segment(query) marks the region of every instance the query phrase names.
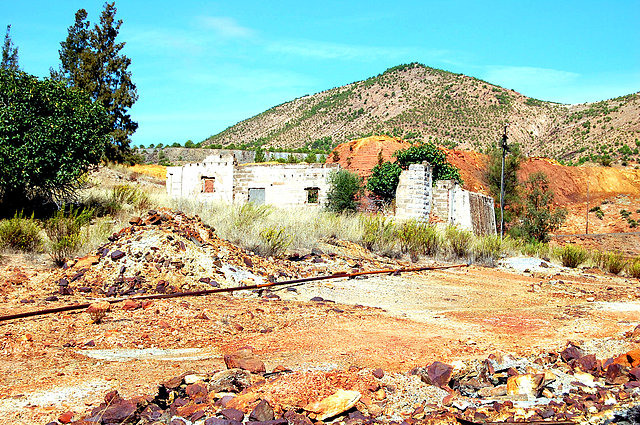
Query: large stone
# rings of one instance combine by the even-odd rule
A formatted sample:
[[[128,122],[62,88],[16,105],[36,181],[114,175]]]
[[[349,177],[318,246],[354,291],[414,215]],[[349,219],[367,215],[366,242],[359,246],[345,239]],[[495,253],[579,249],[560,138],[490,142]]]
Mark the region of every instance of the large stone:
[[[451,378],[453,371],[453,367],[447,364],[437,361],[428,366],[426,372],[426,376],[422,375],[421,377],[426,383],[437,386],[441,388],[447,386]]]
[[[315,413],[315,419],[321,421],[335,416],[353,407],[361,398],[361,393],[357,391],[350,391],[339,389],[333,394],[319,401],[308,404],[304,409],[304,410]]]
[[[238,409],[228,408],[229,409],[224,409],[220,411],[220,414],[229,420],[242,422],[244,418],[244,413]]]
[[[226,366],[230,369],[238,368],[241,369],[246,370],[252,373],[264,373],[266,370],[264,363],[254,355],[250,348],[242,348],[233,353],[224,355],[224,359]]]
[[[537,397],[539,389],[544,379],[544,375],[523,374],[509,377],[507,380],[507,395],[526,395],[528,399],[534,399]]]
[[[241,369],[228,369],[214,374],[211,378],[209,384],[209,390],[212,392],[240,392],[251,385],[251,377],[249,372]]]
[[[250,421],[258,421],[262,422],[266,421],[270,421],[274,419],[274,412],[272,408],[266,400],[261,400],[258,404],[252,411],[249,418]]]
[[[568,345],[560,354],[562,358],[565,362],[569,362],[571,360],[578,359],[582,357],[584,355],[582,350],[578,347],[574,345]]]
[[[284,417],[288,423],[290,425],[313,425],[313,422],[306,416],[302,414],[299,414],[293,411],[287,411],[284,415]]]

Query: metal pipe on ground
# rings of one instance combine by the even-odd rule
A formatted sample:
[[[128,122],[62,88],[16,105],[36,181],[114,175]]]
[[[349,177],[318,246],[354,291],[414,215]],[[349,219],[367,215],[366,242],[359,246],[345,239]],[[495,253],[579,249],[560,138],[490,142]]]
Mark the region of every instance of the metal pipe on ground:
[[[249,290],[266,288],[270,287],[304,283],[331,279],[346,278],[354,278],[358,276],[378,274],[396,274],[408,272],[416,272],[430,270],[440,270],[444,269],[466,267],[471,264],[462,264],[443,266],[430,266],[410,268],[388,269],[348,273],[336,273],[328,275],[296,279],[284,281],[244,286],[239,286],[227,288],[218,288],[205,290],[181,292],[169,294],[159,294],[102,300],[113,304],[130,300],[146,300],[165,299],[192,296],[200,296],[218,293],[234,292],[241,290]],[[82,303],[28,312],[18,313],[4,316],[0,316],[0,322],[21,318],[31,317],[55,313],[85,309],[89,307],[92,303]]]

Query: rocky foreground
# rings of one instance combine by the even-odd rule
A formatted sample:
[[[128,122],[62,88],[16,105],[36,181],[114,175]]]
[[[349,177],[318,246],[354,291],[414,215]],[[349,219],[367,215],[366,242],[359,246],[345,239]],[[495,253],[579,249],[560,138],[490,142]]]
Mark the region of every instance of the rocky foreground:
[[[292,371],[280,366],[267,373],[263,362],[254,355],[250,346],[224,356],[227,369],[210,373],[188,372],[162,383],[156,394],[124,399],[115,390],[107,393],[102,404],[80,419],[72,421],[75,415],[72,411],[61,413],[57,421],[48,424],[101,424],[242,425],[307,425],[328,423],[345,424],[454,424],[515,422],[528,423],[604,423],[639,420],[640,416],[640,349],[600,361],[594,354],[585,354],[579,346],[569,344],[562,352],[550,353],[534,358],[516,358],[510,355],[491,355],[483,361],[459,361],[450,365],[437,361],[404,374],[386,374],[382,369],[350,368],[346,370],[318,370]],[[640,341],[640,325],[626,336]]]

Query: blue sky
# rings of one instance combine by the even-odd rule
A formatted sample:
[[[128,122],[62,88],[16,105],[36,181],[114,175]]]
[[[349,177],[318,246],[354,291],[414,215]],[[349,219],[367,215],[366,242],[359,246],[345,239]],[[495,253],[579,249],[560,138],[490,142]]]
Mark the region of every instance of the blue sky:
[[[299,97],[367,78],[398,64],[413,62],[474,76],[539,99],[567,103],[577,103],[601,100],[640,91],[640,0],[612,1],[567,0],[543,1],[518,0],[497,2],[461,1],[256,1],[117,1],[117,17],[123,20],[119,40],[127,43],[124,52],[133,60],[130,69],[140,97],[131,112],[140,127],[132,139],[134,144],[198,142],[270,107]],[[5,0],[0,7],[2,35],[7,24],[12,24],[11,36],[18,49],[22,70],[40,76],[47,76],[49,67],[58,67],[58,49],[79,8],[87,9],[91,23],[97,22],[104,5],[103,1],[35,0],[19,2]]]

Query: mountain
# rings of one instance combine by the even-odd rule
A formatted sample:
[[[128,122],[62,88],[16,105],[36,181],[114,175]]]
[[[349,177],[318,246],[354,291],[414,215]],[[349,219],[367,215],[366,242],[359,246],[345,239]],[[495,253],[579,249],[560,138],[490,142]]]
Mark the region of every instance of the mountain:
[[[476,78],[432,68],[416,63],[391,68],[380,75],[312,95],[308,95],[274,107],[258,115],[243,121],[204,141],[203,145],[240,145],[285,148],[298,148],[302,147],[327,149],[349,140],[373,135],[386,134],[406,140],[432,140],[441,145],[482,151],[498,143],[505,124],[509,124],[509,140],[522,144],[524,153],[530,156],[542,156],[571,161],[587,160],[589,155],[602,155],[616,158],[637,159],[640,145],[640,92],[600,102],[572,105],[565,105],[534,99]]]

